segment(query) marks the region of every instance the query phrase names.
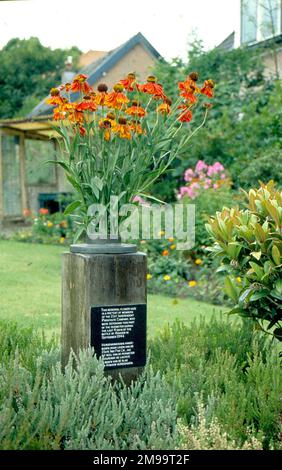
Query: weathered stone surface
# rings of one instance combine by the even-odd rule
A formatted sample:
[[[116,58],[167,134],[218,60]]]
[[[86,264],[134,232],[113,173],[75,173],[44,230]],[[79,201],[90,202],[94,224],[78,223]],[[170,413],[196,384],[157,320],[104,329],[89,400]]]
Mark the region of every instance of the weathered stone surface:
[[[124,254],[91,254],[63,253],[62,290],[62,364],[64,367],[68,361],[71,348],[76,354],[80,349],[90,347],[90,306],[137,304],[147,302],[146,281],[147,264],[146,255],[140,252]],[[119,377],[119,372],[127,383],[139,375],[143,368],[128,368],[126,369],[118,369],[108,372],[114,378]]]

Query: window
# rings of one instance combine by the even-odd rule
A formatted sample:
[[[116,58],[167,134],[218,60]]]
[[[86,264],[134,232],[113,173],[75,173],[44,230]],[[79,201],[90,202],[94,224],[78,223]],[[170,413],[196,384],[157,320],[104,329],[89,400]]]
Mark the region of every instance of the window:
[[[19,139],[17,136],[7,135],[2,135],[2,148],[3,192],[3,197],[4,215],[12,217],[21,215],[22,211],[20,169],[19,146]]]
[[[259,22],[260,27],[258,33],[258,39],[263,40],[274,36],[279,34],[279,2],[276,0],[259,0],[258,16]]]
[[[258,0],[242,0],[241,3],[241,43],[244,44],[255,42],[257,38],[257,28]]]
[[[281,20],[281,0],[241,0],[241,44],[251,44],[255,42],[265,40],[277,35],[281,32],[281,28],[280,24]]]

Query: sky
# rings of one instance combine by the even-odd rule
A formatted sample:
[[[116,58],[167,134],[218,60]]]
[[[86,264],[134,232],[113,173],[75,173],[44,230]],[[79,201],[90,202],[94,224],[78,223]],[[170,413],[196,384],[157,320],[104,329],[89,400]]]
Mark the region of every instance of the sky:
[[[91,49],[108,51],[118,46],[140,31],[147,38],[163,57],[170,59],[174,57],[186,57],[187,45],[193,34],[203,40],[205,49],[210,49],[217,45],[235,29],[239,16],[239,8],[240,0],[69,0],[36,0],[0,1],[0,49],[13,37],[24,39],[34,36],[38,37],[43,45],[53,48],[67,48],[75,45],[85,52]]]

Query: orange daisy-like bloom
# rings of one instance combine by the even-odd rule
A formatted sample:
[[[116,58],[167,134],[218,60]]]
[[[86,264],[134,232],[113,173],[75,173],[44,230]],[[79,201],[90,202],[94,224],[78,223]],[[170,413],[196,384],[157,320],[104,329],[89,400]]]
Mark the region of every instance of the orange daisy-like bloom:
[[[115,131],[119,136],[121,138],[130,140],[131,138],[131,132],[130,127],[127,122],[127,119],[123,118],[119,118],[118,121],[118,123],[115,129]]]
[[[169,114],[171,110],[170,105],[166,102],[161,104],[157,107],[157,112],[158,112],[164,115]]]
[[[53,119],[56,121],[60,120],[64,120],[66,117],[66,112],[64,111],[59,107],[58,107],[53,110]]]
[[[139,135],[143,133],[145,134],[145,130],[144,132],[140,123],[140,121],[136,120],[134,120],[129,123],[129,125],[130,129],[135,133]]]
[[[150,94],[155,96],[153,97],[157,97],[165,99],[166,98],[163,89],[162,85],[156,83],[156,78],[153,76],[149,76],[147,79],[147,83],[145,84],[137,85],[137,89],[142,92],[145,93]]]
[[[95,103],[99,106],[105,106],[105,102],[109,93],[107,93],[108,87],[106,84],[102,83],[100,83],[97,88],[98,92],[95,96]]]
[[[136,83],[136,77],[134,73],[129,73],[126,78],[127,79],[120,80],[120,82],[123,86],[125,90],[132,91],[134,91],[134,86]]]
[[[212,98],[214,95],[214,91],[215,83],[213,80],[209,79],[204,82],[204,85],[200,91],[203,94],[210,98]]]
[[[162,255],[163,256],[168,256],[169,255],[169,251],[167,250],[163,250]]]
[[[99,128],[104,130],[104,140],[109,141],[111,137],[111,134],[112,130],[113,124],[117,124],[113,121],[106,117],[107,118],[104,118],[100,119],[99,124]]]
[[[76,110],[79,111],[86,111],[84,110],[92,111],[92,112],[96,111],[97,107],[96,103],[94,102],[95,96],[93,98],[89,95],[85,95],[82,102],[76,105]]]
[[[83,111],[80,111],[75,108],[73,108],[69,113],[68,118],[71,122],[82,123],[83,123],[84,120]]]
[[[123,105],[129,103],[129,100],[123,92],[124,87],[121,83],[117,83],[119,84],[114,85],[113,89],[114,91],[108,94],[108,95],[105,101],[105,105],[110,108],[121,109]]]
[[[85,94],[89,94],[92,90],[91,86],[90,86],[86,80],[87,79],[87,75],[82,74],[78,74],[74,79],[70,87],[70,90],[73,92],[81,92]]]
[[[178,117],[178,120],[181,122],[190,122],[192,119],[192,113],[189,108],[185,105],[181,105],[177,107],[179,108],[177,109],[183,109],[183,110]]]
[[[131,116],[140,118],[144,117],[146,113],[145,109],[141,107],[137,101],[132,101],[132,106],[130,107],[125,111],[126,113],[127,114]]]
[[[85,136],[86,132],[86,130],[83,126],[79,126],[79,132],[81,136]]]
[[[48,104],[51,105],[59,105],[63,103],[63,99],[60,94],[60,92],[58,88],[52,88],[50,91],[50,98],[48,98],[44,101]]]

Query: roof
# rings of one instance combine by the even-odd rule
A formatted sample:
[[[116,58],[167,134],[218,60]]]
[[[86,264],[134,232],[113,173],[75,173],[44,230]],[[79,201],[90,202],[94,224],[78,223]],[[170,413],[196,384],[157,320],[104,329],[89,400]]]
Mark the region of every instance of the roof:
[[[106,51],[99,51],[89,50],[89,51],[81,55],[78,62],[78,67],[81,68],[86,66],[101,58],[108,54],[108,52]]]
[[[158,60],[161,56],[148,40],[139,32],[122,45],[106,54],[80,70],[79,72],[88,75],[88,82],[91,86],[96,82],[118,62],[132,49],[137,45],[142,45],[151,55]],[[52,111],[52,107],[47,104],[44,99],[35,107],[27,117],[27,119],[30,119],[41,116],[51,115]],[[74,94],[72,99],[76,100],[76,94]]]
[[[21,118],[3,119],[0,122],[0,133],[1,129],[5,132],[7,130],[18,132],[24,132],[27,136],[31,138],[48,139],[51,137],[55,137],[57,134],[52,126],[52,121],[49,116],[41,116],[34,119]]]
[[[219,49],[227,51],[234,49],[235,41],[235,32],[233,31],[230,35],[223,40],[216,48]]]

